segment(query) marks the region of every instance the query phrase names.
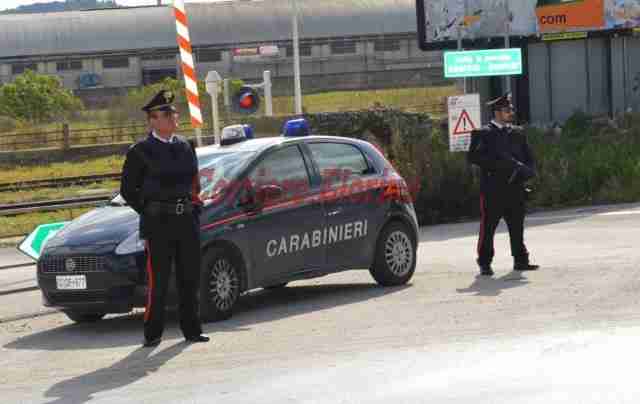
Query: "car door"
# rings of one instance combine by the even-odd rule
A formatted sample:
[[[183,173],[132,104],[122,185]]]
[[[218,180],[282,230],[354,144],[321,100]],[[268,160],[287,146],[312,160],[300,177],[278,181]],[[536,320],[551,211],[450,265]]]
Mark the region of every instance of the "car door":
[[[373,253],[377,236],[376,232],[385,214],[385,209],[381,202],[382,178],[360,149],[355,144],[327,141],[316,141],[307,144],[322,181],[323,199],[327,220],[327,265],[334,268],[358,268],[368,263]]]
[[[311,169],[305,160],[299,146],[294,144],[270,151],[264,157],[251,171],[248,175],[250,186],[255,190],[264,185],[276,185],[283,188],[284,194],[277,200],[267,201],[262,209],[251,213],[247,224],[254,267],[257,272],[254,276],[257,282],[264,286],[284,280],[291,274],[305,270],[314,270],[324,266],[326,254],[325,248],[320,241],[320,235],[325,225],[325,217],[322,203],[319,199],[311,197],[315,191],[310,185]]]

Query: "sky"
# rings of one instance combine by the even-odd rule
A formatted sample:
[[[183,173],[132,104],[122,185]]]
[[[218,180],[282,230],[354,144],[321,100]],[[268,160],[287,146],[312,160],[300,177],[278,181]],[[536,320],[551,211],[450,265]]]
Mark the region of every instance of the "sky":
[[[27,5],[36,3],[41,2],[47,2],[50,0],[0,0],[0,10],[10,9],[15,8],[21,5]],[[119,5],[128,6],[154,5],[157,4],[157,0],[115,0]],[[163,4],[171,4],[171,0],[163,0]],[[200,0],[197,2],[204,2],[207,0]],[[186,0],[186,2],[191,2],[193,1]],[[61,0],[55,0],[58,1],[63,1]]]

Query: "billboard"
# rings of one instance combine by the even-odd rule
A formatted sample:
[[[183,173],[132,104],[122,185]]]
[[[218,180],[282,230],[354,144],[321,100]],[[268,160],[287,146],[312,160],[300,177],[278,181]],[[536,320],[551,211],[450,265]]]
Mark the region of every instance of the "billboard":
[[[640,27],[640,0],[605,0],[605,21],[607,29],[624,29]]]
[[[604,20],[604,0],[538,0],[536,5],[537,27],[537,31],[541,33],[554,32],[561,32],[571,30],[587,30],[602,29],[605,27]]]
[[[609,29],[624,29],[640,27],[640,0],[416,0],[416,9],[418,24],[418,36],[423,50],[454,47],[459,39],[465,43],[471,40],[504,37],[507,33],[511,36],[529,36],[549,33],[604,30]]]

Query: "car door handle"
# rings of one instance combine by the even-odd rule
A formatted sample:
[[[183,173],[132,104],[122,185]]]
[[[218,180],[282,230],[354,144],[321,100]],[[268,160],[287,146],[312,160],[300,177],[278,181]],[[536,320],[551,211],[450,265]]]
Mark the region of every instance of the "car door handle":
[[[339,214],[342,213],[342,209],[340,208],[341,209],[337,209],[332,211],[327,214],[327,216],[334,216]]]

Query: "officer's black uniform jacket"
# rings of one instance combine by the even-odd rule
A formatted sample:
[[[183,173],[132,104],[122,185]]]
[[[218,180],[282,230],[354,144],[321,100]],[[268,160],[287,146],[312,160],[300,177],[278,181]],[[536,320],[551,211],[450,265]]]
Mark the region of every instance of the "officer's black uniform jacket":
[[[140,238],[150,237],[154,227],[145,213],[145,206],[149,201],[174,202],[180,198],[192,201],[196,209],[196,217],[202,203],[199,198],[200,188],[197,157],[193,148],[187,140],[180,136],[175,136],[174,143],[165,143],[157,139],[150,133],[146,138],[136,143],[128,150],[123,168],[120,192],[125,201],[140,215]]]
[[[535,170],[535,163],[525,135],[520,127],[506,127],[500,128],[492,122],[478,130],[472,131],[471,142],[467,156],[468,161],[480,167],[481,171],[481,192],[496,192],[507,191],[511,189],[524,189],[524,182],[521,175],[516,172],[519,161],[531,170]]]

